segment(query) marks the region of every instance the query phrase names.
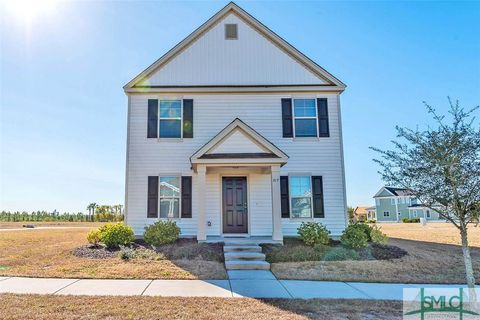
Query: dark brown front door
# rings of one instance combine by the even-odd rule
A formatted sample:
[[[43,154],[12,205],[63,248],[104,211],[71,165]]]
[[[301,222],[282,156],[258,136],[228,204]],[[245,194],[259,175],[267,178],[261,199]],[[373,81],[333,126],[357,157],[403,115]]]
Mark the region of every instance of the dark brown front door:
[[[222,181],[223,207],[223,233],[248,233],[247,199],[247,182],[246,177],[223,177]]]

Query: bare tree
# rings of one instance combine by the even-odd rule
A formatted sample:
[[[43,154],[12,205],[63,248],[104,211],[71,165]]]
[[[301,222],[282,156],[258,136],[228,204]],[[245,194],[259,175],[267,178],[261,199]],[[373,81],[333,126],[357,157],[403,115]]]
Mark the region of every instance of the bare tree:
[[[436,122],[436,126],[423,131],[397,127],[397,136],[403,142],[393,141],[394,150],[386,150],[370,147],[381,155],[381,159],[373,159],[382,167],[381,176],[387,183],[412,190],[424,206],[436,211],[440,211],[441,216],[453,224],[460,232],[467,284],[470,288],[474,288],[475,281],[471,256],[468,241],[468,228],[478,221],[480,208],[480,128],[475,118],[478,106],[467,111],[459,105],[458,100],[454,103],[449,99],[450,107],[448,120],[445,116],[439,115],[433,107],[424,102],[428,111]]]

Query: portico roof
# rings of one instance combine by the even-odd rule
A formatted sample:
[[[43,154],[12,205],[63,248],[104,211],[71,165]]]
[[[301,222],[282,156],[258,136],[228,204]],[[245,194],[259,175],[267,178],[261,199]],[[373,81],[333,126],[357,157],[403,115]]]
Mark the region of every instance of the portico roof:
[[[236,118],[190,157],[193,169],[199,164],[231,164],[235,165],[244,164],[275,164],[284,165],[288,160],[288,155],[248,125],[238,118]]]

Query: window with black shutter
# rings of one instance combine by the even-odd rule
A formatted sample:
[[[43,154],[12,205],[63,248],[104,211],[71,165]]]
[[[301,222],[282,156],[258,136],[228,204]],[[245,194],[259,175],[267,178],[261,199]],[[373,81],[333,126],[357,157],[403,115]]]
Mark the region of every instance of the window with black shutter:
[[[182,176],[181,189],[181,217],[184,218],[192,218],[192,177],[190,176]]]
[[[147,193],[148,197],[147,204],[147,218],[158,218],[158,183],[159,177],[157,176],[149,176],[148,179],[148,189]]]
[[[329,137],[329,129],[328,108],[328,103],[326,98],[318,98],[317,101],[318,124],[318,126],[319,137]]]
[[[289,201],[289,189],[288,176],[281,176],[280,178],[280,182],[281,202],[281,217],[284,218],[289,218],[290,216]]]
[[[158,100],[156,99],[149,99],[148,102],[148,109],[147,130],[147,138],[157,138],[158,136]]]
[[[323,181],[322,176],[312,176],[312,194],[313,206],[314,218],[324,218],[325,215],[324,212],[323,187]]]
[[[281,99],[282,115],[282,125],[283,137],[293,137],[293,127],[292,106],[292,99],[288,98],[283,98],[285,99]]]

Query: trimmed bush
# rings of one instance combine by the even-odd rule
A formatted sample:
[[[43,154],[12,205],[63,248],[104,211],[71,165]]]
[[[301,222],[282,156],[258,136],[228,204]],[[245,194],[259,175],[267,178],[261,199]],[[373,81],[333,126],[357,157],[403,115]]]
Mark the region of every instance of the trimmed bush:
[[[387,244],[388,240],[388,239],[387,235],[383,233],[379,227],[375,226],[374,226],[370,232],[370,237],[372,242],[375,243],[383,245]]]
[[[371,232],[373,229],[373,227],[365,223],[357,223],[356,222],[355,227],[361,229],[367,236],[367,241],[371,241]]]
[[[337,247],[333,248],[324,255],[323,260],[326,261],[336,261],[353,260],[357,260],[361,259],[359,253],[354,250],[338,246],[340,247]]]
[[[154,246],[158,246],[168,244],[175,242],[178,238],[180,234],[180,229],[174,221],[159,221],[145,228],[144,237],[145,242],[149,244]]]
[[[90,230],[87,235],[87,240],[89,243],[95,245],[93,246],[98,246],[101,240],[100,235],[100,233],[98,229],[93,229],[95,230]]]
[[[347,227],[344,231],[340,239],[341,243],[346,246],[350,248],[363,248],[367,246],[369,237],[366,232],[364,227],[360,226],[362,224],[352,224]]]
[[[301,239],[306,245],[311,246],[321,244],[325,245],[329,243],[329,236],[330,232],[325,226],[320,223],[310,222],[302,222],[301,226],[298,229],[298,233]]]
[[[405,223],[418,223],[420,222],[420,218],[402,218],[402,222]]]
[[[374,224],[378,221],[374,220],[367,220],[367,222],[365,223]]]
[[[116,249],[121,245],[125,246],[129,244],[135,240],[133,229],[129,226],[125,225],[121,223],[110,223],[103,226],[98,229],[100,236],[100,240],[107,248],[112,249]]]

